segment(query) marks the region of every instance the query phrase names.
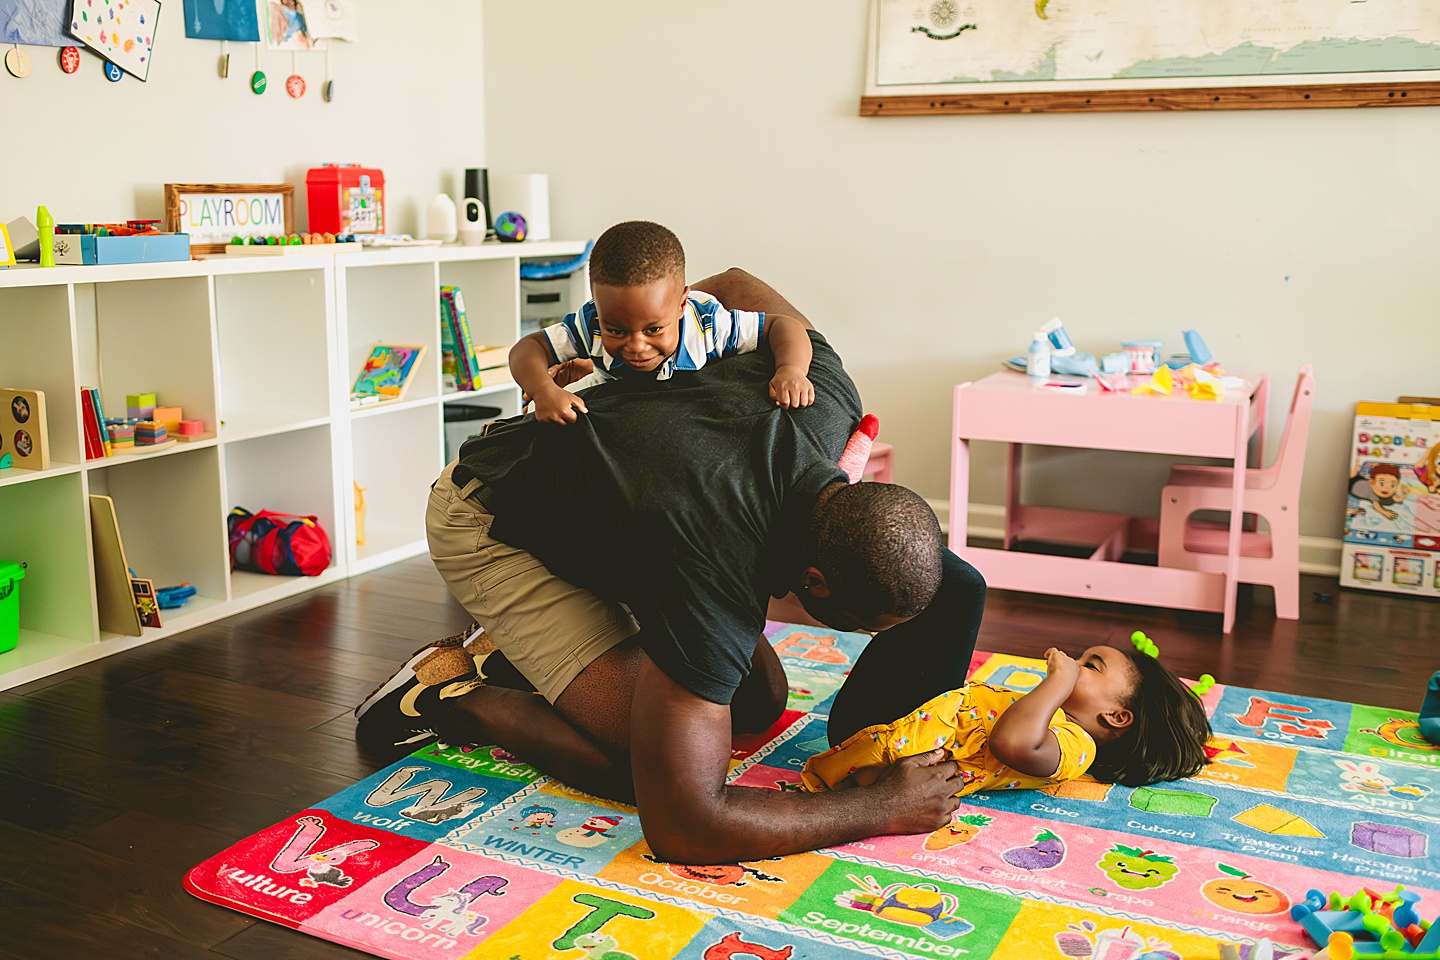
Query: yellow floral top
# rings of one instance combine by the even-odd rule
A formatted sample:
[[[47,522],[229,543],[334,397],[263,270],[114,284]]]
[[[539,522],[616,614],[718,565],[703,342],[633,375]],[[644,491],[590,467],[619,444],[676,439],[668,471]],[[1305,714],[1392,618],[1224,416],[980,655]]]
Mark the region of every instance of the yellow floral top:
[[[832,788],[861,768],[891,765],[902,758],[945,746],[951,759],[959,762],[960,796],[985,790],[1037,788],[1075,779],[1083,774],[1094,760],[1096,744],[1088,733],[1058,709],[1049,724],[1060,746],[1061,758],[1057,771],[1050,778],[1037,778],[1022,774],[997,761],[988,750],[989,736],[999,716],[1024,694],[1004,688],[973,682],[934,698],[898,721],[866,727],[828,751],[811,757],[801,774],[804,788],[812,793]]]

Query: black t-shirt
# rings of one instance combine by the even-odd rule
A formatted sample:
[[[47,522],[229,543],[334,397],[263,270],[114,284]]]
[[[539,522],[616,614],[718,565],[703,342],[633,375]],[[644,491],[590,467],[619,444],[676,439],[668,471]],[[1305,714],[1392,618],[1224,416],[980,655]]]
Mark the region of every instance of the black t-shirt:
[[[767,394],[774,361],[766,351],[726,359],[663,381],[623,378],[583,391],[589,411],[567,426],[536,423],[531,415],[499,423],[464,444],[452,479],[461,486],[476,477],[489,487],[485,500],[496,517],[490,535],[539,557],[554,574],[611,601],[627,603],[640,625],[642,649],[677,683],[703,699],[726,704],[746,672],[764,625],[767,595],[782,595],[792,586],[815,498],[828,483],[845,478],[835,463],[862,413],[858,393],[836,354],[820,334],[810,332],[814,353],[809,375],[817,397],[812,407],[782,411]]]

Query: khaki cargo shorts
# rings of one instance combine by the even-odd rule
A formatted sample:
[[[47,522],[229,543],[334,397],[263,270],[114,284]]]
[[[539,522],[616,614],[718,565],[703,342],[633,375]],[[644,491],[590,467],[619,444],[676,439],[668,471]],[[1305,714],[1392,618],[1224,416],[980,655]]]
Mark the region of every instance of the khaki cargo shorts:
[[[457,462],[451,461],[430,489],[426,521],[431,558],[455,597],[487,632],[500,650],[552,704],[580,672],[603,653],[638,631],[638,625],[626,610],[553,575],[542,562],[529,553],[489,537],[494,516],[470,496],[481,486],[478,480],[458,488],[451,478]]]

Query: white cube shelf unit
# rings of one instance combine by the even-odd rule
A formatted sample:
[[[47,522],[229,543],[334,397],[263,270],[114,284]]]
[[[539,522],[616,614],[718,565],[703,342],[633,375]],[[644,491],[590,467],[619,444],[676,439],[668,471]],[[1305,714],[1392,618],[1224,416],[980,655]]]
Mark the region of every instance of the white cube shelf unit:
[[[0,386],[45,391],[51,466],[45,471],[0,468],[0,558],[27,565],[20,587],[20,641],[15,649],[0,655],[0,690],[425,551],[424,510],[429,485],[444,465],[443,407],[450,402],[485,403],[511,416],[520,411],[519,390],[509,381],[461,393],[444,391],[440,371],[439,285],[459,285],[477,342],[512,345],[520,331],[519,261],[569,257],[584,250],[581,242],[541,242],[463,247],[392,248],[352,253],[86,267],[0,269]],[[128,563],[157,586],[188,582],[199,592],[180,609],[163,611],[164,626],[134,638],[100,629],[89,513],[92,493],[113,498]],[[280,577],[230,570],[226,516],[234,505],[317,517],[335,547],[330,567],[317,577]],[[186,417],[203,419],[215,437],[147,453],[85,461],[79,388],[98,387],[107,414],[121,415],[129,393],[155,392],[163,404],[182,406]],[[348,387],[375,342],[425,344],[425,355],[401,401],[352,408]],[[366,544],[356,544],[355,485],[364,487]],[[572,310],[587,294],[583,270],[569,283]]]

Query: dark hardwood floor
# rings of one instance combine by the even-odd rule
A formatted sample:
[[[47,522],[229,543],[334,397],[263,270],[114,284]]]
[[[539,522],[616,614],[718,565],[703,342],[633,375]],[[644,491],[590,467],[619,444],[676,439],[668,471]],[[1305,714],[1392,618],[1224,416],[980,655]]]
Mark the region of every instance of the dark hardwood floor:
[[[195,900],[181,888],[182,873],[206,857],[373,772],[377,764],[356,752],[350,708],[421,643],[452,633],[469,621],[423,557],[328,587],[0,694],[0,958],[160,957],[246,960],[359,956],[352,951]],[[1051,645],[1074,651],[1097,642],[1124,643],[1132,629],[1144,629],[1155,639],[1167,664],[1187,677],[1210,671],[1220,682],[1415,710],[1429,674],[1440,665],[1440,603],[1339,591],[1334,580],[1306,578],[1300,622],[1275,621],[1263,589],[1231,638],[1220,637],[1217,617],[1016,594],[992,593],[979,646],[984,650],[1036,656]]]

